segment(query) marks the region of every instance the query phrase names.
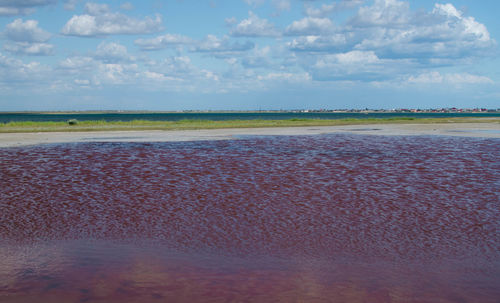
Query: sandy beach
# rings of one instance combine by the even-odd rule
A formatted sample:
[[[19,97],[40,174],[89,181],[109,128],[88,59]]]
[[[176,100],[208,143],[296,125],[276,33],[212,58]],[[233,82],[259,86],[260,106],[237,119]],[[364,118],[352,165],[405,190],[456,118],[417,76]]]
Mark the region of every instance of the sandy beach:
[[[400,136],[411,136],[428,135],[474,137],[495,138],[500,138],[500,123],[451,123],[449,124],[384,124],[362,125],[330,126],[306,127],[247,128],[174,131],[107,131],[85,132],[52,132],[30,133],[0,133],[0,147],[9,147],[58,143],[93,142],[157,142],[180,141],[219,140],[237,139],[245,136],[282,135],[313,135],[322,134],[345,133],[371,135]]]

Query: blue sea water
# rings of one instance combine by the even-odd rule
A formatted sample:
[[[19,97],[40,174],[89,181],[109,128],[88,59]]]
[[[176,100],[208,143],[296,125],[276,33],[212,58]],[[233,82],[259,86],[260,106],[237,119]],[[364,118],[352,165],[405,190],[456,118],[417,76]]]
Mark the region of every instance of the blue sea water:
[[[500,117],[500,113],[355,113],[311,112],[307,113],[291,112],[228,112],[218,113],[214,112],[204,113],[193,113],[188,113],[59,113],[53,113],[49,114],[43,113],[0,113],[0,123],[5,123],[19,121],[66,121],[70,119],[76,119],[81,121],[94,120],[117,121],[147,120],[154,121],[176,121],[188,119],[189,120],[212,120],[216,121],[227,120],[248,120],[261,119],[276,120],[299,119],[339,119],[354,118],[358,119],[375,118],[396,118],[400,117],[417,118],[435,118],[458,117]]]

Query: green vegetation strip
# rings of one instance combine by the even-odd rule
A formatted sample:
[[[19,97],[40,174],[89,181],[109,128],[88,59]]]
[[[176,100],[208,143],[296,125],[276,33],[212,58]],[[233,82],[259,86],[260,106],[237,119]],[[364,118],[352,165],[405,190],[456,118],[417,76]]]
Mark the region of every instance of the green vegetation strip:
[[[0,133],[31,132],[67,132],[90,131],[112,131],[135,130],[186,130],[209,129],[238,128],[288,127],[313,126],[361,125],[368,124],[417,124],[440,123],[479,123],[483,122],[496,123],[500,123],[500,118],[419,118],[397,117],[395,118],[338,119],[300,119],[278,120],[228,120],[224,121],[200,120],[160,121],[139,120],[127,121],[79,121],[74,119],[64,122],[37,122],[29,121],[0,123]]]

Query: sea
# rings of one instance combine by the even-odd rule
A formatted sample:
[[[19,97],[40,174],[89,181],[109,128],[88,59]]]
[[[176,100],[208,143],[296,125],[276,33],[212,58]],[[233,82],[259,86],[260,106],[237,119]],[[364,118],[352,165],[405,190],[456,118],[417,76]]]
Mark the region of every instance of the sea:
[[[500,113],[429,113],[377,112],[272,112],[211,112],[155,113],[49,113],[0,113],[0,123],[16,122],[21,121],[66,121],[70,119],[76,119],[81,121],[92,120],[117,121],[147,120],[156,121],[200,120],[212,120],[216,121],[225,120],[248,120],[257,119],[276,120],[299,119],[342,119],[353,118],[357,119],[374,118],[397,118],[401,117],[416,118],[437,118],[460,117],[500,117]]]
[[[385,302],[498,302],[500,295],[500,139],[435,136],[373,136],[349,134],[304,136],[256,136],[220,141],[128,143],[84,143],[50,144],[0,149],[0,302]]]

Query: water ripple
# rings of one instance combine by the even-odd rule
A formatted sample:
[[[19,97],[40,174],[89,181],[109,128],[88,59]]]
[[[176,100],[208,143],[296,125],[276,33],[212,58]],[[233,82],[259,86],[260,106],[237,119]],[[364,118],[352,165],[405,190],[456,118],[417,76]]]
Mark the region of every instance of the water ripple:
[[[369,263],[382,273],[382,263],[409,266],[413,270],[457,262],[470,273],[477,272],[482,285],[498,284],[498,278],[491,280],[491,273],[499,273],[500,185],[500,142],[494,139],[431,137],[396,137],[341,135],[283,137],[254,137],[231,141],[158,143],[84,143],[0,149],[0,238],[3,243],[0,254],[11,258],[0,261],[7,270],[0,271],[0,291],[13,287],[19,292],[23,284],[7,281],[27,281],[34,275],[44,281],[44,291],[63,288],[66,283],[55,270],[43,271],[55,260],[31,253],[32,265],[21,266],[11,251],[16,247],[43,246],[46,253],[66,261],[54,267],[95,268],[112,266],[112,256],[124,255],[116,245],[104,250],[103,245],[71,245],[62,252],[45,243],[86,243],[90,241],[160,244],[161,250],[189,255],[191,260],[222,256],[258,263],[268,257],[280,260],[314,260],[330,264],[322,269],[327,273],[350,262]],[[273,270],[274,283],[280,284],[281,274]],[[116,260],[127,260],[135,254],[130,252]],[[82,285],[81,296],[91,291]]]

